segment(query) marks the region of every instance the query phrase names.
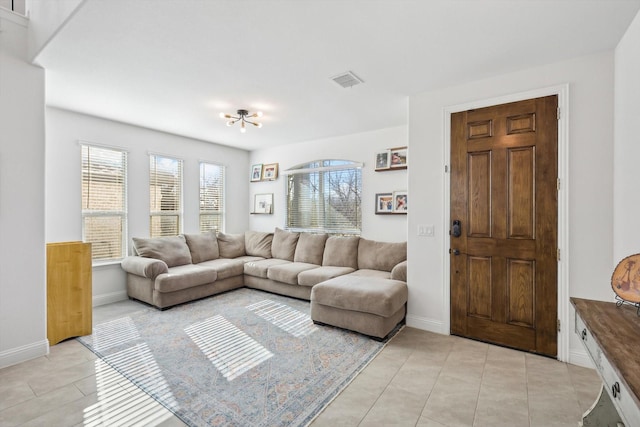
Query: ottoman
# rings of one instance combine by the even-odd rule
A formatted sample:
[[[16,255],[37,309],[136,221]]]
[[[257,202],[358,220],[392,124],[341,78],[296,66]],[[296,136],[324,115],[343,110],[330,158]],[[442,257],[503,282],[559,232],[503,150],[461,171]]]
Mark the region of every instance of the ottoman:
[[[396,280],[362,276],[344,275],[319,283],[312,288],[311,295],[311,319],[316,323],[329,325],[351,330],[379,339],[384,339],[405,318],[408,289],[405,282]]]

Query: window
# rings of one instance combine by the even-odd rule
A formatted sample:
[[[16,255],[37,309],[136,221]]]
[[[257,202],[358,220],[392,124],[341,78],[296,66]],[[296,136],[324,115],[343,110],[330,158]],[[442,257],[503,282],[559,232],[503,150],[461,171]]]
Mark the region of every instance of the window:
[[[86,145],[81,145],[82,183],[82,225],[83,241],[92,243],[92,257],[94,261],[106,261],[124,258],[126,251],[127,206],[127,152],[119,150]]]
[[[320,231],[336,234],[359,234],[361,230],[361,164],[349,161],[339,160],[321,160],[298,166],[287,171],[287,211],[286,220],[287,228],[299,231]]]
[[[182,209],[182,160],[165,157],[157,155],[150,155],[150,237],[169,236],[175,236],[181,232]]]
[[[199,214],[200,231],[205,232],[211,230],[218,232],[224,231],[224,189],[225,167],[221,165],[201,162],[200,165],[200,199]]]

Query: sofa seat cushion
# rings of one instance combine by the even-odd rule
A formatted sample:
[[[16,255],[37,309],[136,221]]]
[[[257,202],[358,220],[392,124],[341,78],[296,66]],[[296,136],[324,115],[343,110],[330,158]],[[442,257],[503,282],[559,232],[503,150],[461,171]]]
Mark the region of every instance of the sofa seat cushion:
[[[164,273],[157,276],[154,285],[155,290],[162,293],[178,291],[189,288],[214,282],[217,278],[217,273],[214,269],[189,264],[191,265],[172,267],[168,269],[168,273]]]
[[[244,263],[259,261],[266,259],[264,257],[254,256],[244,255],[246,256],[242,256],[234,258],[233,259],[239,260],[243,262]]]
[[[340,276],[351,273],[355,270],[349,267],[343,267],[323,266],[299,273],[298,278],[298,284],[302,286],[313,286],[321,282]]]
[[[217,280],[222,280],[230,277],[239,276],[244,273],[244,263],[242,260],[234,259],[216,259],[214,260],[206,261],[198,264],[198,266],[210,268],[214,269],[217,273]]]
[[[268,278],[268,269],[273,266],[291,263],[290,261],[274,258],[269,259],[264,259],[252,261],[245,262],[244,267],[244,274],[251,276],[263,278]]]
[[[294,262],[291,263],[276,265],[269,267],[267,277],[272,280],[293,285],[298,285],[298,275],[303,271],[314,269],[320,267],[318,265],[307,263]]]
[[[408,290],[406,283],[394,280],[350,275],[344,275],[318,284],[312,288],[311,299],[313,303],[346,310],[373,314],[384,317],[392,316],[407,302]]]
[[[386,271],[366,269],[361,269],[349,274],[351,275],[359,277],[365,277],[385,279],[390,279],[391,277],[391,273]]]

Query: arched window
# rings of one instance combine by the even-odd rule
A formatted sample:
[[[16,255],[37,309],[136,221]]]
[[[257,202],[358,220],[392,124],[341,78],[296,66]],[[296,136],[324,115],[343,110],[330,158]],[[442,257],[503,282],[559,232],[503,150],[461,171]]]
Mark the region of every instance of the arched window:
[[[361,204],[362,176],[361,172],[362,164],[345,160],[317,160],[291,168],[284,172],[287,177],[287,203],[286,228],[295,231],[308,231],[323,232],[335,234],[360,234],[362,221]]]

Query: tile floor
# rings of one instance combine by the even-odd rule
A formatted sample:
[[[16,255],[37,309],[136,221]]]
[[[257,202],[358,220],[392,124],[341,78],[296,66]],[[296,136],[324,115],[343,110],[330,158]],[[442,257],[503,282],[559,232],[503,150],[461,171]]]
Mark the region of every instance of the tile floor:
[[[439,335],[407,327],[400,332],[355,380],[317,417],[311,426],[418,426],[425,427],[458,426],[516,427],[525,426],[577,426],[582,413],[587,410],[595,399],[600,387],[600,381],[595,371],[537,356],[456,337]],[[95,357],[92,353],[74,339],[51,347],[50,355],[0,370],[0,427],[23,426],[54,427],[77,426],[184,426],[181,421]],[[94,313],[97,322],[122,315],[139,307],[136,303],[129,301],[95,308]]]

